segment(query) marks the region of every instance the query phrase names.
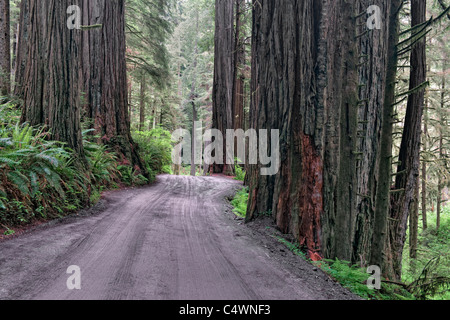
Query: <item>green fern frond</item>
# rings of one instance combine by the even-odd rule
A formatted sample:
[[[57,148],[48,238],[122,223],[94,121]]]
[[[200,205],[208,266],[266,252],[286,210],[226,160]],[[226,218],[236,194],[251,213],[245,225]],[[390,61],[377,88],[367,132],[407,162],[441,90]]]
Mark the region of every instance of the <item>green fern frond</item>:
[[[28,185],[29,181],[27,177],[18,171],[12,171],[14,172],[9,172],[7,175],[8,178],[21,192],[26,195],[30,195],[30,191],[28,187]]]

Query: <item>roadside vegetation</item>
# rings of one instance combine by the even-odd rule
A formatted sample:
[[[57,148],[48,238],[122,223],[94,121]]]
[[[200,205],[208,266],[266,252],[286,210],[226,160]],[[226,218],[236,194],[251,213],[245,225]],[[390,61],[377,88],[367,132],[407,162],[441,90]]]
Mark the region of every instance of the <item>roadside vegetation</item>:
[[[0,105],[0,227],[6,235],[14,234],[14,227],[23,226],[38,221],[59,218],[95,204],[100,199],[102,191],[122,187],[142,185],[151,182],[158,173],[170,173],[170,155],[171,145],[169,132],[158,129],[147,132],[136,132],[134,137],[140,143],[141,155],[150,175],[150,181],[129,165],[119,163],[117,155],[105,146],[97,143],[98,137],[92,136],[92,130],[84,130],[83,135],[83,144],[86,162],[77,161],[76,154],[62,142],[48,140],[49,132],[45,127],[33,128],[26,123],[21,124],[19,111],[13,103]]]
[[[390,281],[386,279],[382,280],[381,290],[369,289],[367,284],[371,274],[367,273],[367,266],[353,265],[347,261],[325,259],[320,261],[313,261],[309,259],[304,248],[300,247],[298,243],[293,243],[280,236],[272,235],[272,237],[284,245],[294,254],[302,258],[323,271],[340,284],[362,298],[368,300],[450,300],[450,279],[449,275],[450,265],[450,238],[450,205],[443,209],[441,217],[441,227],[438,232],[435,227],[436,221],[431,220],[428,231],[422,233],[419,242],[419,254],[417,259],[411,260],[407,254],[409,247],[405,246],[405,258],[402,282]],[[233,213],[240,218],[246,219],[248,196],[248,188],[240,189],[231,201],[233,208]],[[255,218],[270,217],[271,212],[258,214]],[[428,217],[433,217],[431,212]]]
[[[152,181],[155,179],[157,174],[165,173],[166,174],[172,174],[172,151],[173,147],[171,139],[171,133],[168,131],[161,128],[157,128],[147,131],[135,131],[133,134],[133,140],[139,145],[140,153]]]
[[[246,173],[244,169],[241,165],[236,164],[235,166],[235,178],[233,179],[244,182],[246,175]],[[238,159],[236,159],[235,162],[236,163],[238,162]]]
[[[244,188],[237,193],[231,203],[234,207],[233,212],[237,217],[244,219],[246,216],[248,200],[249,195],[248,190],[247,188]]]

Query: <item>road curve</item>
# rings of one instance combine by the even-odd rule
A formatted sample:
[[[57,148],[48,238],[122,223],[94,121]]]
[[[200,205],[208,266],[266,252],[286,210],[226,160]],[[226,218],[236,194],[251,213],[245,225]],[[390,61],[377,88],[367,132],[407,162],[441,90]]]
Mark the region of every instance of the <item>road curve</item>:
[[[109,192],[105,194],[104,207],[95,214],[68,218],[53,222],[21,236],[0,243],[0,299],[5,300],[247,300],[314,300],[351,298],[347,291],[326,278],[304,262],[301,266],[286,266],[279,255],[256,241],[247,227],[236,222],[226,211],[225,197],[239,186],[238,182],[222,177],[182,177],[164,175],[159,177],[155,184],[147,187]],[[81,290],[69,290],[67,286],[67,268],[74,265],[81,269]]]

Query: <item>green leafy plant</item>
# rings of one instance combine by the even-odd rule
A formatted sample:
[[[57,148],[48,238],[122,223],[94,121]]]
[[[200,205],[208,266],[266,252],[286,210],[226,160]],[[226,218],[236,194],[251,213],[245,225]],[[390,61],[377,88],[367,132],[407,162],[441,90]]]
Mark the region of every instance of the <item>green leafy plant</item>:
[[[117,155],[108,149],[108,147],[104,145],[100,145],[93,141],[89,140],[89,133],[93,132],[93,130],[85,130],[83,133],[83,142],[85,154],[88,161],[90,178],[94,185],[101,187],[108,187],[115,186],[120,180],[120,173],[117,167]]]
[[[248,200],[249,196],[248,188],[244,188],[238,192],[234,198],[231,202],[234,208],[233,213],[237,216],[241,218],[246,218]]]
[[[148,179],[146,178],[141,174],[136,171],[133,167],[126,165],[121,165],[123,166],[118,166],[117,169],[119,170],[122,182],[123,182],[129,186],[136,185],[143,185],[147,183],[148,183]]]
[[[423,230],[420,223],[419,230],[417,258],[412,260],[409,256],[409,237],[407,237],[407,242],[404,251],[403,258],[402,282],[408,284],[410,290],[420,299],[450,300],[450,279],[448,270],[450,270],[450,206],[443,206],[441,214],[441,222],[439,230],[436,229],[436,215],[431,212],[428,213],[428,229]]]
[[[43,128],[33,128],[26,124],[19,124],[15,111],[8,107],[3,106],[0,110],[0,179],[2,183],[0,190],[0,221],[8,225],[28,223],[38,215],[39,217],[58,216],[56,208],[67,203],[71,204],[67,208],[75,210],[83,204],[89,180],[73,163],[74,159],[72,151],[68,149],[61,142],[47,140],[48,132]]]
[[[133,133],[133,140],[139,145],[141,157],[142,157],[144,162],[151,177],[151,180],[154,180],[155,176],[162,173],[171,174],[172,172],[171,166],[172,164],[172,151],[173,147],[170,132],[167,131],[161,128],[157,128],[149,131],[137,131]]]
[[[238,158],[235,158],[235,178],[233,179],[240,181],[245,181],[246,173],[242,166],[238,164],[240,162]]]
[[[304,259],[306,259],[306,255],[301,249],[298,244],[299,243],[293,243],[279,236],[273,236],[276,240],[283,244],[292,252],[296,255],[297,255],[303,258]]]
[[[15,231],[11,229],[7,228],[7,231],[3,232],[5,233],[3,234],[7,236],[15,234]]]

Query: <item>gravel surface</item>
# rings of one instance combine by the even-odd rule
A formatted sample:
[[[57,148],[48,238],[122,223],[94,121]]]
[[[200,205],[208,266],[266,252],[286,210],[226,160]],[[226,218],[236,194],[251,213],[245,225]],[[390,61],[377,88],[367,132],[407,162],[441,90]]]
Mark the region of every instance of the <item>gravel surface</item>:
[[[147,187],[107,192],[97,206],[73,216],[41,225],[17,237],[0,242],[0,299],[37,300],[348,300],[357,298],[322,272],[291,252],[272,236],[280,235],[268,218],[247,224],[235,217],[227,200],[242,185],[238,182],[224,177],[192,177],[160,175],[156,183]],[[68,290],[67,279],[72,276],[66,272],[70,266],[78,266],[81,272],[81,290]]]

